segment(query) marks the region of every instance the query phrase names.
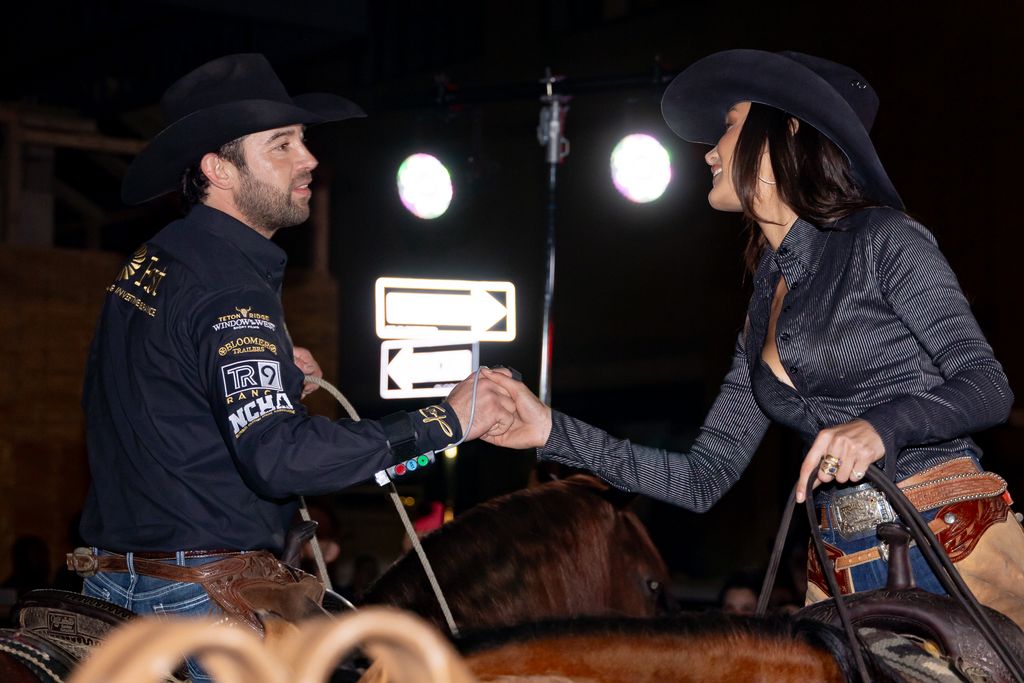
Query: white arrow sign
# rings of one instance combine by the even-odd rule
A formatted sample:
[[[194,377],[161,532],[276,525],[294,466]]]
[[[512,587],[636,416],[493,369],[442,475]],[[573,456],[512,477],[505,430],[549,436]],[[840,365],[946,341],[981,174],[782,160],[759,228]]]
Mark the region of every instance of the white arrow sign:
[[[383,339],[451,339],[489,341],[512,341],[515,337],[515,288],[511,282],[419,279],[383,277],[377,280],[375,290],[377,335]]]
[[[381,397],[387,398],[445,397],[456,383],[470,375],[478,366],[478,344],[474,342],[454,343],[423,342],[412,340],[392,340],[381,343]]]

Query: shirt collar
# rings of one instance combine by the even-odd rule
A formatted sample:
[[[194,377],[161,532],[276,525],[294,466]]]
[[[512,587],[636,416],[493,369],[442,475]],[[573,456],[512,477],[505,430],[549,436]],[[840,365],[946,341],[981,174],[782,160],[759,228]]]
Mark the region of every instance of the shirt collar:
[[[189,212],[185,220],[230,243],[250,262],[260,275],[269,281],[278,284],[282,281],[287,260],[287,255],[281,248],[252,228],[223,212],[203,204],[197,204]]]
[[[825,246],[829,238],[831,231],[821,229],[802,218],[798,218],[790,229],[777,250],[773,250],[767,245],[762,260],[762,268],[768,261],[775,266],[768,271],[781,270],[789,289],[797,288],[812,276],[816,272]]]

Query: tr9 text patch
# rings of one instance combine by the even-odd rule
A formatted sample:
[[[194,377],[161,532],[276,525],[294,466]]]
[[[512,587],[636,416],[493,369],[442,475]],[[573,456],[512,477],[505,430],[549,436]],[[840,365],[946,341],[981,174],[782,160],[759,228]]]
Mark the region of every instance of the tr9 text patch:
[[[225,394],[227,398],[244,391],[261,390],[272,390],[283,391],[283,387],[280,372],[280,363],[275,360],[247,360],[229,364],[221,367],[221,371]]]

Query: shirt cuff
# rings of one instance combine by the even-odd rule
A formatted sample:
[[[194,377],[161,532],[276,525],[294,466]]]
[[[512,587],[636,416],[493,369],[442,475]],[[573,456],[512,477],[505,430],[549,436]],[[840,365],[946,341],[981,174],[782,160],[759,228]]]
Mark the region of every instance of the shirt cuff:
[[[561,462],[565,462],[565,454],[573,452],[564,423],[567,416],[555,410],[551,410],[551,428],[546,443],[537,449],[537,460],[546,460],[557,459]]]
[[[900,431],[900,419],[897,413],[882,406],[876,406],[862,414],[859,418],[868,422],[880,436],[884,446],[886,459],[891,457],[895,458],[904,445],[899,435]]]
[[[408,413],[416,434],[416,448],[419,453],[433,452],[443,450],[460,441],[462,437],[461,425],[455,412],[448,402],[444,401],[440,404],[428,406],[417,411],[412,411]]]

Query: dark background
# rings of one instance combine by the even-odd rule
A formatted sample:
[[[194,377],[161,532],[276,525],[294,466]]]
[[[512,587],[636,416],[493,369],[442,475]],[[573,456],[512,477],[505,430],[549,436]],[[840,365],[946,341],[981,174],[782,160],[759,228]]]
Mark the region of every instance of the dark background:
[[[632,0],[525,2],[215,2],[164,0],[157,2],[30,3],[8,8],[3,24],[0,99],[53,106],[96,119],[108,134],[149,139],[161,126],[156,103],[164,88],[193,67],[225,53],[255,51],[266,54],[292,93],[323,90],[344,94],[367,108],[369,119],[314,128],[308,135],[331,187],[331,269],[339,284],[340,370],[335,380],[365,416],[421,405],[379,399],[379,346],[373,323],[373,283],[379,275],[508,280],[517,285],[519,336],[512,344],[482,344],[481,362],[512,364],[537,388],[544,264],[546,167],[535,133],[540,104],[534,97],[510,97],[542,77],[545,67],[576,81],[648,76],[650,84],[577,95],[571,103],[566,132],[572,152],[559,170],[553,406],[644,444],[686,449],[724,375],[749,292],[740,257],[744,241],[740,217],[712,212],[704,199],[710,180],[701,149],[673,137],[659,117],[655,64],[670,73],[713,51],[736,47],[800,50],[852,65],[871,81],[883,101],[873,133],[880,156],[911,213],[934,231],[1016,391],[1024,388],[1024,363],[1017,352],[1021,236],[1022,90],[1022,3],[862,3],[676,2]],[[645,518],[674,571],[697,586],[763,560],[804,447],[789,435],[772,430],[742,482],[705,516],[658,504],[648,506]],[[532,455],[471,445],[464,448],[447,491],[440,467],[413,483],[428,495],[453,497],[457,512],[480,500],[526,485]],[[649,205],[632,205],[614,191],[607,168],[611,148],[622,135],[640,130],[655,134],[671,152],[674,178],[663,198]],[[402,208],[393,183],[400,159],[420,149],[437,153],[454,172],[455,198],[449,213],[433,222],[416,219]],[[979,435],[988,463],[1019,491],[1024,420],[1018,408],[1009,424]],[[89,155],[60,150],[57,173],[76,179],[96,202],[119,212],[118,178],[95,167]],[[102,248],[128,253],[175,213],[167,200],[104,230]],[[295,267],[311,263],[310,232],[300,226],[279,236]],[[57,205],[57,246],[82,246],[84,238],[69,211]],[[337,499],[338,507],[361,505],[377,493],[371,486]],[[476,102],[447,106],[436,104],[440,92],[478,96]]]

